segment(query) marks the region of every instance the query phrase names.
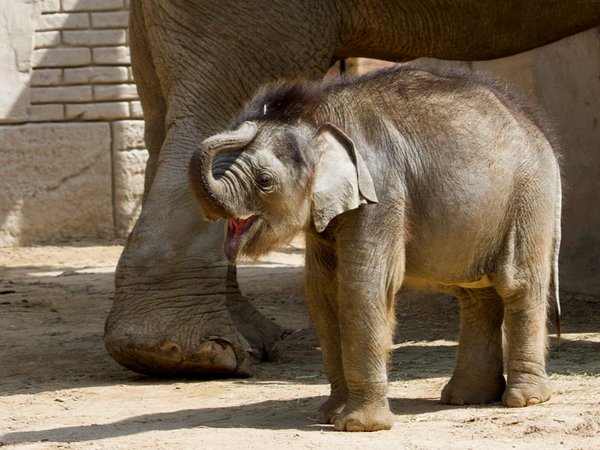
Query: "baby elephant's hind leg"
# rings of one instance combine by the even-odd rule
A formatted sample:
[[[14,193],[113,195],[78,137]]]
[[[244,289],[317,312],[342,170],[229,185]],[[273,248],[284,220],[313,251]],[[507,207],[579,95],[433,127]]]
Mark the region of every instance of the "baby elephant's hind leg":
[[[547,401],[551,395],[551,387],[545,368],[545,358],[547,339],[546,319],[547,309],[547,289],[543,288],[541,283],[533,283],[528,288],[516,292],[510,296],[505,297],[505,320],[508,349],[507,370],[508,381],[507,388],[503,396],[503,401],[506,406],[519,407],[531,405]]]
[[[545,367],[547,339],[547,305],[549,292],[553,243],[552,231],[554,226],[552,218],[539,214],[540,209],[525,211],[519,215],[521,222],[515,225],[510,233],[504,260],[497,269],[496,288],[502,297],[505,305],[505,327],[507,350],[506,370],[507,374],[507,387],[503,396],[505,406],[520,407],[546,402],[551,397],[551,388]],[[538,228],[532,231],[530,224],[538,224]]]
[[[502,299],[492,287],[485,289],[460,289],[455,293],[460,303],[460,332],[456,366],[452,378],[444,388],[441,397],[443,403],[459,405],[468,404],[483,404],[500,400],[505,388],[505,382],[503,374],[502,334],[503,306]]]

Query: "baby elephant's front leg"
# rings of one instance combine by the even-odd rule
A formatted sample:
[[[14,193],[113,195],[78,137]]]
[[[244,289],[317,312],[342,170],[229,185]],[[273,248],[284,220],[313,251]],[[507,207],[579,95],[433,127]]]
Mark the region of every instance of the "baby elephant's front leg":
[[[394,310],[386,302],[384,293],[380,292],[379,283],[359,275],[352,278],[340,279],[338,290],[338,314],[343,366],[348,394],[346,406],[334,422],[335,429],[341,431],[372,431],[388,429],[392,427],[394,417],[389,408],[387,397],[387,356],[391,342],[391,330],[393,322],[387,313]]]

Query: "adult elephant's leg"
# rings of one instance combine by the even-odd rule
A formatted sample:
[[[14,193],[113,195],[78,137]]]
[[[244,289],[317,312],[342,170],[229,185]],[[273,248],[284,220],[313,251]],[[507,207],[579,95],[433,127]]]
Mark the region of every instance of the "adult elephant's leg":
[[[240,293],[236,277],[236,267],[229,266],[226,280],[227,286],[226,305],[229,313],[238,332],[247,340],[251,347],[250,351],[253,360],[270,361],[276,359],[279,355],[280,350],[279,339],[281,338],[283,330],[273,322],[265,317],[255,308],[249,303],[247,298]]]
[[[492,287],[485,289],[458,289],[456,294],[460,303],[460,335],[455,370],[451,379],[442,391],[441,401],[450,404],[482,404],[500,400],[505,388],[505,380],[503,374],[502,327],[504,306],[502,299]]]
[[[253,326],[262,328],[262,342],[254,342],[254,349],[238,331],[227,306],[233,296],[240,303],[238,286],[231,277],[231,269],[224,260],[222,246],[223,223],[205,223],[187,191],[185,163],[178,169],[175,161],[159,165],[139,219],[130,237],[117,269],[115,301],[106,325],[106,346],[116,361],[133,370],[145,373],[180,373],[235,372],[246,375],[249,371],[251,354],[261,357],[259,350],[270,349],[280,334],[278,327],[257,314],[248,314]],[[170,128],[161,151],[161,157],[190,148],[195,133],[188,122],[180,121]]]
[[[192,3],[185,1],[132,1],[132,9],[143,13],[144,25],[131,28],[133,34],[141,27],[149,43],[142,56],[152,61],[152,71],[158,81],[159,93],[149,92],[165,99],[164,130],[165,138],[159,152],[152,151],[145,199],[140,217],[131,234],[117,269],[115,299],[106,326],[105,343],[113,358],[126,367],[142,373],[175,374],[229,373],[248,374],[252,359],[268,358],[281,335],[280,328],[257,312],[240,294],[233,269],[226,263],[223,250],[223,223],[205,223],[188,189],[187,174],[191,153],[205,137],[224,127],[258,86],[279,77],[320,76],[327,70],[333,51],[331,46],[321,46],[317,56],[304,39],[313,38],[314,31],[306,29],[307,37],[290,27],[271,27],[266,12],[259,15],[245,14],[229,18],[224,27],[223,6]],[[161,126],[160,119],[153,122],[147,118],[147,126]],[[298,48],[279,45],[287,40]],[[150,129],[146,137],[160,136]],[[229,30],[236,30],[230,37],[222,36]],[[144,96],[152,89],[142,89],[139,95]],[[262,54],[248,54],[248,47]],[[145,110],[153,100],[143,102]],[[290,32],[294,37],[279,36]],[[252,27],[251,20],[261,22]]]
[[[146,167],[145,176],[144,199],[148,193],[156,172],[160,150],[165,139],[165,123],[167,107],[153,61],[150,50],[143,14],[137,2],[132,2],[130,9],[130,47],[132,63],[132,69],[143,110],[145,123],[144,138],[149,155]]]

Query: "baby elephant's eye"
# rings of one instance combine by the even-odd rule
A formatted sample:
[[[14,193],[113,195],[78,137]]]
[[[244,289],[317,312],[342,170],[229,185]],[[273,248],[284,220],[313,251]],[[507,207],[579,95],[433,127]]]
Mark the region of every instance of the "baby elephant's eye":
[[[256,178],[256,182],[260,188],[264,189],[268,189],[272,187],[273,183],[273,178],[271,174],[266,172],[261,172],[263,173],[258,174]]]

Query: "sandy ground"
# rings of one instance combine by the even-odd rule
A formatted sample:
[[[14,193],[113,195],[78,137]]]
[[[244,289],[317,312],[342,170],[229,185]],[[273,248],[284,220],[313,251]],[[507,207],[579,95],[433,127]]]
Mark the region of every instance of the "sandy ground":
[[[258,308],[290,331],[281,361],[259,365],[256,376],[248,379],[172,380],[149,378],[124,370],[108,357],[102,343],[103,324],[111,304],[114,268],[122,246],[81,243],[72,245],[0,250],[0,376],[0,445],[9,448],[156,448],[239,449],[319,448],[338,449],[421,448],[532,448],[600,448],[600,299],[563,295],[563,337],[559,346],[553,337],[548,367],[555,387],[555,396],[546,404],[520,409],[507,409],[498,404],[474,407],[458,407],[439,404],[439,394],[453,368],[458,318],[455,301],[441,296],[406,292],[399,298],[397,343],[394,349],[389,397],[396,420],[393,430],[366,434],[339,433],[315,422],[316,410],[328,393],[315,338],[303,305],[301,249],[291,248],[255,265],[240,267],[241,287]]]

